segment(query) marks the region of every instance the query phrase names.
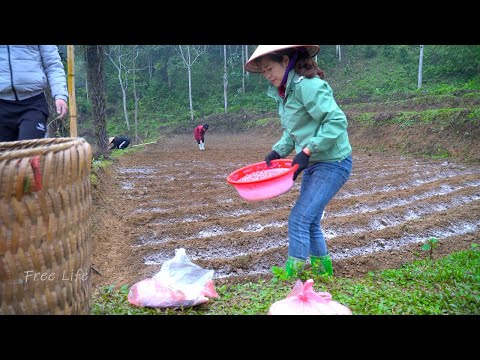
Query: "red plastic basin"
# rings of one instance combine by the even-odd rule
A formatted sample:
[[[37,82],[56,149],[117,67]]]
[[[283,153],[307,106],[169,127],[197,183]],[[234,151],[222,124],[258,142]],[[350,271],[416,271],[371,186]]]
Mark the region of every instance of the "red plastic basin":
[[[291,166],[292,159],[280,159],[276,160],[272,160],[269,168],[265,161],[249,165],[233,172],[227,176],[227,182],[235,187],[241,197],[250,201],[258,201],[273,198],[289,191],[293,185],[293,174],[298,167],[298,164]]]

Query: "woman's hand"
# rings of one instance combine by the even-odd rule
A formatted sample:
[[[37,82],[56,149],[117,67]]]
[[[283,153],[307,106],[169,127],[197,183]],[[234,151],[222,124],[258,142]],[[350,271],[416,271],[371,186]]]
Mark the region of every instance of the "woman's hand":
[[[295,181],[297,177],[304,169],[308,167],[308,166],[310,155],[307,154],[307,152],[311,152],[307,149],[304,149],[304,150],[297,154],[293,160],[292,163],[292,167],[296,164],[298,164],[298,168],[295,172],[293,176],[293,180]]]
[[[270,167],[271,165],[271,160],[280,159],[281,157],[276,151],[273,150],[265,157],[264,161],[266,161],[267,166]]]

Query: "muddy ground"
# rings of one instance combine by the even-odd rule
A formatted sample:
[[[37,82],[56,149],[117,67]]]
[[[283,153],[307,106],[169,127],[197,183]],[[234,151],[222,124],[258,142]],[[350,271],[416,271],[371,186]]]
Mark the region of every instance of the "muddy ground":
[[[227,175],[239,168],[262,160],[277,139],[274,134],[259,131],[232,134],[216,132],[213,127],[206,136],[206,151],[200,151],[191,134],[176,134],[147,146],[138,152],[121,157],[112,167],[97,174],[99,178],[93,189],[93,268],[93,286],[132,284],[158,272],[163,262],[173,257],[175,248],[183,247],[193,262],[205,268],[213,269],[216,283],[235,282],[270,277],[271,266],[283,266],[288,248],[287,222],[289,213],[298,195],[300,177],[289,192],[273,199],[256,202],[244,201],[226,180]],[[470,247],[471,243],[480,243],[480,164],[418,158],[363,150],[352,141],[354,163],[352,176],[328,206],[322,224],[332,256],[335,276],[358,277],[370,271],[398,267],[429,254],[419,248],[431,236],[440,239],[439,246],[434,252],[434,258]]]

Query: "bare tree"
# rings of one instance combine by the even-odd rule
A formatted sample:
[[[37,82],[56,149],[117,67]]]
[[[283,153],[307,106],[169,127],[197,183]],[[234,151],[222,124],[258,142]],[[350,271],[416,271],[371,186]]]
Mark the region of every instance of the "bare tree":
[[[245,58],[246,48],[246,44],[244,47],[242,44],[241,62],[242,60],[242,90],[244,94],[245,92],[245,70],[244,65],[246,61]]]
[[[98,146],[101,154],[108,157],[108,150],[106,128],[106,117],[105,84],[104,62],[105,46],[103,45],[86,45],[85,48],[87,77],[90,88],[90,99],[92,106],[93,117]]]
[[[224,92],[224,112],[227,113],[227,92],[228,84],[227,65],[227,48],[225,44],[224,47],[224,74],[223,78]]]
[[[153,68],[154,68],[152,60],[151,55],[150,53],[147,54],[148,60],[148,66],[149,78],[152,79],[153,75]]]
[[[199,57],[202,54],[206,51],[206,45],[178,45],[177,51],[182,59],[184,67],[186,67],[188,73],[189,95],[189,101],[191,117],[192,122],[194,121],[194,117],[192,95],[192,84],[191,75],[192,67],[195,62]],[[192,57],[191,50],[194,52]]]
[[[246,60],[247,62],[249,58],[248,49],[248,45],[245,45],[245,60],[244,65],[246,62]],[[246,76],[248,79],[249,75],[249,72],[246,72]]]
[[[129,70],[126,66],[127,58],[133,51],[133,49],[127,50],[121,45],[117,45],[115,46],[111,46],[109,52],[106,54],[109,58],[117,70],[117,74],[119,82],[122,92],[123,105],[125,121],[127,126],[127,129],[130,130],[130,126],[127,108],[127,99],[128,77]]]
[[[132,68],[133,76],[132,74],[133,82],[134,107],[135,140],[138,144],[139,140],[138,133],[138,107],[139,97],[137,92],[136,81],[136,71],[138,70],[142,70],[146,68],[150,69],[150,58],[148,59],[149,61],[148,65],[142,69],[137,69],[136,64],[136,60],[138,57],[141,50],[137,49],[137,45],[135,45],[133,49],[132,64]]]
[[[418,78],[418,84],[417,88],[420,89],[422,85],[422,81],[423,65],[423,59],[424,45],[420,45],[420,54],[419,59]]]

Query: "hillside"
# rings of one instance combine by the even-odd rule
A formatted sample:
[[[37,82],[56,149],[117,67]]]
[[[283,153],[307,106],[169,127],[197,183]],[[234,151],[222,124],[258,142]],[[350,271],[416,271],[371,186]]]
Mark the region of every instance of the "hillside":
[[[373,101],[361,103],[347,104],[343,107],[350,121],[350,130],[352,141],[358,148],[371,151],[392,152],[420,156],[424,155],[436,158],[449,158],[462,161],[480,161],[480,147],[478,146],[480,139],[480,91],[467,91],[444,95],[421,95],[414,97],[403,98],[399,96],[389,101]]]
[[[339,104],[349,118],[349,133],[354,148],[370,151],[419,156],[425,155],[435,158],[451,158],[461,161],[480,161],[480,90],[464,90],[442,95],[422,94],[393,94],[387,97],[368,97],[340,100]],[[260,132],[277,137],[281,135],[281,129],[276,112],[259,112],[243,110],[233,113],[210,115],[201,120],[210,124],[209,133]],[[161,128],[161,133],[190,133],[193,126],[183,125],[170,128]]]
[[[135,138],[136,133],[145,143],[159,136],[159,131],[172,126],[184,126],[185,130],[211,116],[222,118],[226,100],[229,114],[241,113],[249,115],[275,111],[275,105],[265,94],[267,84],[260,74],[251,74],[244,77],[242,73],[243,64],[239,46],[227,46],[228,62],[227,74],[228,80],[227,99],[224,98],[224,70],[223,45],[210,45],[206,47],[206,53],[197,61],[192,69],[191,88],[186,69],[179,64],[181,60],[177,55],[178,45],[142,46],[141,56],[137,59],[139,68],[146,68],[137,73],[136,84],[138,107],[136,112],[133,90],[134,86],[128,86],[124,95],[118,79],[118,71],[109,60],[105,64],[105,111],[108,136],[125,135]],[[389,103],[396,111],[412,111],[412,106],[419,106],[425,100],[430,107],[432,97],[437,101],[436,108],[460,108],[449,100],[460,99],[459,92],[470,92],[461,98],[462,102],[475,91],[480,91],[480,46],[450,45],[425,45],[422,88],[418,91],[419,45],[342,45],[342,59],[336,58],[336,45],[320,45],[321,50],[317,60],[333,90],[336,99],[346,105],[363,103],[376,105]],[[91,101],[85,79],[86,65],[79,55],[76,79],[79,135],[86,138],[91,144],[95,144],[98,125],[94,124]],[[133,45],[121,47],[112,45],[110,50],[125,51],[132,50]],[[359,104],[356,109],[367,113],[369,104],[362,109]],[[189,89],[191,91],[192,109],[190,109]],[[127,110],[129,120],[124,116],[124,106]],[[250,55],[256,46],[249,45]],[[417,103],[410,102],[409,98],[415,98]],[[136,127],[134,118],[139,121]],[[130,75],[129,84],[133,80]]]

